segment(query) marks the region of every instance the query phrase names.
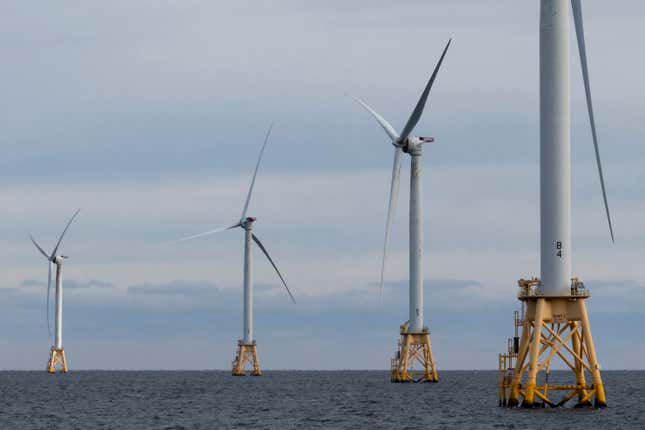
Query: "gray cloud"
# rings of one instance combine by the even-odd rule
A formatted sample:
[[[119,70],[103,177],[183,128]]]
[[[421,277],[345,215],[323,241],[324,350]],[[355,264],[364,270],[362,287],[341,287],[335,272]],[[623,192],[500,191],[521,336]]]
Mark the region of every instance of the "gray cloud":
[[[65,300],[65,338],[76,368],[157,368],[165,366],[187,368],[227,368],[241,327],[241,290],[233,289],[220,290],[210,282],[181,280],[164,283],[144,283],[137,285],[134,293],[118,294],[118,288],[108,289],[110,296],[70,295]],[[397,339],[398,327],[407,317],[407,281],[386,283],[384,303],[379,304],[376,286],[314,297],[303,295],[295,306],[275,291],[271,297],[257,296],[255,317],[256,333],[266,368],[384,368]],[[495,368],[496,353],[504,347],[506,337],[512,334],[511,314],[519,305],[512,287],[502,298],[490,297],[480,290],[485,285],[477,281],[453,279],[428,279],[424,282],[426,321],[433,333],[433,344],[443,369],[468,368]],[[639,364],[616,352],[645,342],[645,334],[632,330],[629,339],[616,338],[615,333],[624,329],[624,323],[635,328],[645,323],[645,314],[635,310],[634,297],[622,293],[639,288],[640,282],[628,280],[621,283],[598,280],[587,282],[593,293],[589,306],[595,338],[606,368],[635,368]],[[8,294],[0,304],[0,310],[8,341],[17,349],[32,350],[36,345],[47,346],[46,331],[43,325],[43,298],[32,295]],[[5,368],[37,368],[41,363],[38,355],[30,354],[20,362],[7,358]],[[632,311],[621,309],[613,310],[603,305],[605,292],[631,306]],[[189,358],[171,354],[175,347],[200,352]],[[153,300],[170,300],[173,305],[151,306]],[[104,354],[110,348],[121,352],[116,355]],[[179,300],[188,300],[189,306],[177,306]],[[158,345],[164,344],[166,353],[160,355]],[[89,352],[86,345],[94,345]]]
[[[207,295],[215,295],[219,293],[218,289],[214,284],[206,282],[181,280],[175,280],[165,284],[158,284],[146,283],[127,287],[127,294],[132,295],[159,295],[163,296],[170,295],[175,295],[191,297],[199,297]]]
[[[65,279],[63,284],[65,289],[88,289],[93,288],[105,289],[114,288],[113,284],[109,282],[98,280],[83,281],[79,281],[74,279]],[[20,287],[25,288],[47,288],[47,283],[43,281],[39,281],[31,279],[27,279],[20,282]],[[54,279],[52,279],[52,286],[54,286]]]
[[[47,284],[41,281],[39,281],[31,279],[27,279],[20,282],[20,287],[31,288],[40,288],[45,287],[48,285]]]
[[[473,286],[479,286],[483,285],[479,281],[471,280],[449,279],[425,279],[423,283],[425,289],[454,290],[458,290]],[[389,290],[398,289],[402,287],[406,287],[409,285],[407,280],[402,280],[398,281],[384,282],[384,288]],[[371,286],[377,286],[379,283],[372,283]]]
[[[114,285],[112,283],[98,280],[92,280],[85,282],[81,282],[73,280],[67,280],[64,285],[66,289],[67,288],[77,289],[96,288],[105,289],[114,288]]]
[[[1,57],[10,59],[2,71],[12,84],[6,88],[0,111],[7,120],[0,141],[9,148],[0,161],[3,182],[103,182],[131,178],[156,180],[160,175],[178,175],[214,171],[230,173],[248,167],[248,152],[256,148],[266,124],[273,118],[281,119],[265,168],[283,171],[304,171],[322,167],[328,170],[387,166],[386,147],[381,130],[343,94],[346,89],[364,97],[396,125],[403,124],[444,41],[451,35],[455,41],[432,97],[432,107],[419,126],[435,132],[440,142],[433,163],[533,162],[537,156],[537,109],[536,5],[506,0],[494,4],[474,2],[415,2],[401,8],[384,2],[367,9],[338,0],[308,6],[291,2],[266,7],[242,1],[243,7],[224,2],[203,3],[184,9],[170,3],[148,3],[142,8],[125,7],[118,2],[100,8],[62,1],[56,9],[36,8],[25,2],[0,15],[0,28],[6,29],[0,43]],[[632,112],[644,95],[638,71],[642,69],[641,58],[629,54],[638,51],[640,2],[625,0],[623,10],[632,12],[620,17],[608,2],[588,1],[585,5],[590,62],[601,137],[612,141],[612,151],[603,151],[610,173],[612,161],[643,157],[635,143],[643,139],[641,116]],[[588,138],[583,92],[578,81],[573,81],[574,131],[581,138]],[[400,24],[420,15],[430,17],[436,25],[411,27]],[[578,156],[591,160],[593,155],[588,145],[574,148]],[[115,32],[112,23],[126,20],[132,25]],[[383,57],[394,51],[407,67]],[[212,43],[236,33],[235,43]],[[617,81],[612,63],[625,65]],[[306,141],[307,157],[296,150]],[[173,23],[160,31],[157,22]],[[245,33],[236,31],[243,22]],[[39,127],[30,127],[36,117]],[[377,150],[374,142],[383,142]]]

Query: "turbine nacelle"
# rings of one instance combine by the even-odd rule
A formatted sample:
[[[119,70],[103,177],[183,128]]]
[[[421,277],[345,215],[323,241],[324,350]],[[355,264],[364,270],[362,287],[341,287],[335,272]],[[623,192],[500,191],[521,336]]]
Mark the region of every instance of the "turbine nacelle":
[[[434,142],[436,140],[432,137],[414,136],[410,136],[403,141],[403,143],[395,143],[394,145],[401,148],[403,152],[410,153],[415,149],[420,148],[421,144]]]
[[[250,228],[257,219],[256,217],[247,217],[241,222],[241,226],[245,228]]]

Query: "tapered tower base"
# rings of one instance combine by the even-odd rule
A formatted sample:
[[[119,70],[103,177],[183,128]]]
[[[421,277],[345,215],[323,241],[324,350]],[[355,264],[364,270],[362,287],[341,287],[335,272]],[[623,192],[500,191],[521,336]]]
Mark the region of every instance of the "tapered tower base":
[[[260,376],[262,373],[260,367],[257,351],[256,342],[249,343],[245,343],[241,340],[239,340],[236,356],[233,362],[232,374],[235,376],[245,376],[247,373],[247,365],[251,366],[248,371],[253,376]]]
[[[54,373],[62,371],[63,373],[67,373],[68,371],[64,349],[62,348],[59,349],[55,347],[51,347],[50,356],[47,367],[47,371],[50,373]]]
[[[438,376],[433,357],[430,339],[430,332],[424,327],[424,331],[415,333],[407,331],[407,325],[405,324],[400,326],[400,338],[397,351],[395,356],[391,361],[391,382],[438,382]],[[414,370],[415,364],[419,365],[420,369]]]
[[[509,352],[500,356],[500,372],[499,385],[500,404],[512,407],[521,406],[526,408],[551,406],[556,407],[564,405],[573,399],[577,400],[576,407],[588,406],[605,407],[606,403],[604,388],[597,359],[585,302],[591,295],[576,278],[572,279],[570,295],[544,297],[539,290],[540,281],[536,278],[529,280],[519,280],[520,290],[519,298],[525,308],[525,312],[516,324],[522,327],[521,337],[512,350],[509,344]],[[556,356],[566,369],[571,370],[571,382],[561,381],[554,383],[549,382],[553,360]],[[566,393],[559,399],[554,399],[553,394],[558,391]]]

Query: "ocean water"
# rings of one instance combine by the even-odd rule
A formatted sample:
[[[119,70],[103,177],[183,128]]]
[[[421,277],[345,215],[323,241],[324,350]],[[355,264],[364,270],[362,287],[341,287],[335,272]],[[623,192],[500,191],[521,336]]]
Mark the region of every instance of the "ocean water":
[[[348,429],[485,428],[594,429],[598,428],[633,429],[645,428],[644,406],[641,391],[645,385],[645,371],[603,371],[609,405],[607,409],[506,409],[497,407],[496,371],[442,371],[438,384],[392,384],[386,371],[266,371],[262,377],[234,377],[223,371],[77,371],[64,375],[50,375],[43,371],[0,371],[0,429],[218,429],[235,428],[282,429]]]

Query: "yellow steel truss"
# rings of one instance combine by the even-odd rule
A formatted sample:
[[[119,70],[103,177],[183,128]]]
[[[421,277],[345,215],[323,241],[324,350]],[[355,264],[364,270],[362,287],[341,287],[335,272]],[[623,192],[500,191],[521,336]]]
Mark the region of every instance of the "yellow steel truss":
[[[50,356],[47,367],[47,371],[50,373],[54,373],[62,371],[63,373],[67,373],[68,369],[64,350],[63,348],[57,349],[59,348],[52,347],[50,352]]]
[[[562,406],[572,399],[577,398],[576,406],[589,406],[602,407],[606,406],[606,399],[586,308],[585,299],[589,297],[589,293],[578,289],[582,284],[574,277],[571,296],[553,297],[542,297],[534,287],[539,284],[539,280],[533,279],[529,281],[520,280],[520,299],[526,307],[526,314],[515,323],[523,328],[519,345],[509,346],[508,352],[499,354],[498,392],[500,405],[529,407],[549,405],[553,407]],[[555,357],[567,368],[572,371],[576,383],[568,384],[549,384],[549,377]],[[552,391],[566,391],[565,395],[558,400],[552,398]],[[544,382],[538,384],[538,373]],[[591,384],[586,383],[591,378]]]
[[[260,376],[262,373],[260,367],[255,340],[251,343],[245,343],[241,340],[239,340],[235,359],[232,364],[233,365],[232,374],[235,376],[243,376],[247,374],[246,365],[250,364],[250,373],[254,376]]]
[[[402,325],[400,333],[401,337],[399,341],[396,355],[391,361],[391,382],[438,382],[438,376],[432,352],[430,340],[430,334],[427,329],[420,333],[408,333],[405,325]],[[414,370],[415,364],[420,365],[420,370]]]

